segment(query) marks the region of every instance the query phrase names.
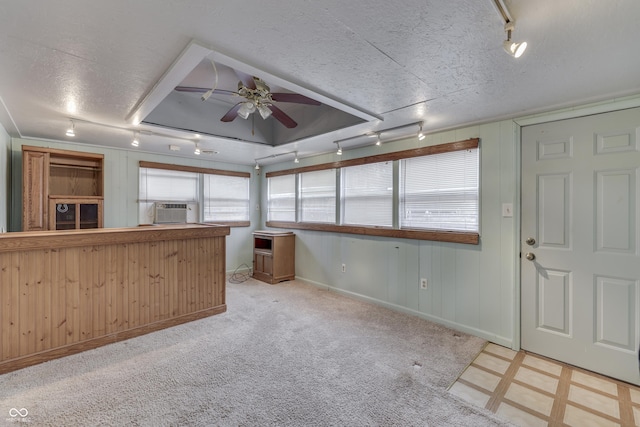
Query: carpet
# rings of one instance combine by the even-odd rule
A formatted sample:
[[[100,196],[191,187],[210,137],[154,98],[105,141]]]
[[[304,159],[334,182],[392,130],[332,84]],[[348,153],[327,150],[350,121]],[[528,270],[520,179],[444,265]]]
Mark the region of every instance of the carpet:
[[[227,313],[192,322],[6,374],[0,376],[0,424],[15,425],[18,420],[39,426],[113,425],[166,426],[463,426],[507,425],[486,410],[474,407],[448,393],[447,389],[485,344],[483,340],[425,320],[331,292],[297,281],[270,285],[250,279],[242,283],[227,283]]]

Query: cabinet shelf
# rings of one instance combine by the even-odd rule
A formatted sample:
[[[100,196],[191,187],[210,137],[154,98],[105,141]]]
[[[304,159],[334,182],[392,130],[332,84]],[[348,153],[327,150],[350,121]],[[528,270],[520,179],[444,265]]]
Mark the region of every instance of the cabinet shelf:
[[[31,146],[22,146],[23,164],[23,222],[22,227],[24,231],[48,230],[76,228],[95,228],[102,227],[103,196],[103,171],[104,155]],[[65,204],[64,212],[56,212],[56,204]],[[73,215],[66,210],[73,205]]]

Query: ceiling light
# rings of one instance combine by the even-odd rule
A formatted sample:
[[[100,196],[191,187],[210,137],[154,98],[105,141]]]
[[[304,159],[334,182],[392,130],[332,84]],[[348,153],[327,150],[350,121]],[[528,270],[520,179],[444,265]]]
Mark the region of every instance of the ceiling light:
[[[424,140],[425,136],[422,129],[424,123],[420,122],[419,127],[419,131],[417,136],[419,141],[420,141]]]
[[[73,120],[70,120],[70,126],[67,130],[66,132],[66,136],[73,137],[75,137],[75,126]]]
[[[337,141],[336,143],[338,148],[336,154],[338,155],[342,155],[343,153],[342,149],[339,143]]]
[[[518,58],[523,54],[527,47],[527,43],[525,42],[517,43],[512,41],[511,38],[512,31],[514,30],[515,26],[514,22],[509,22],[505,24],[505,30],[507,33],[507,40],[503,42],[503,46],[505,51],[513,57]]]
[[[240,108],[238,111],[238,116],[246,120],[250,114],[256,111],[256,106],[253,102],[249,101],[242,103]]]
[[[134,136],[132,141],[131,144],[132,146],[137,147],[139,146],[139,140],[137,134],[137,132],[134,132]]]
[[[376,133],[377,137],[376,143],[375,144],[376,146],[380,146],[382,143],[380,133]]]
[[[271,109],[270,109],[266,106],[263,104],[259,104],[257,107],[257,109],[263,119],[267,119],[272,113]]]
[[[260,170],[260,166],[257,161],[256,161],[254,169],[256,170]]]
[[[197,143],[196,144],[194,152],[195,155],[200,155],[201,153],[201,151]]]
[[[299,161],[297,151],[295,153],[294,163],[297,163],[295,164],[299,163]]]

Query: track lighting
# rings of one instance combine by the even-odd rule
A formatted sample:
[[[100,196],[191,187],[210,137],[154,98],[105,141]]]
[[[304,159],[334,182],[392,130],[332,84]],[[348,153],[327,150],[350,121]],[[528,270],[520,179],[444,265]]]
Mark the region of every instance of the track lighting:
[[[75,126],[73,120],[70,120],[70,126],[67,130],[66,132],[66,136],[73,137],[75,137]]]
[[[134,136],[132,141],[131,144],[132,146],[137,147],[139,146],[138,132],[134,132]]]
[[[338,148],[336,154],[338,155],[342,155],[343,153],[342,149],[339,143],[340,142],[336,142],[336,144]]]
[[[299,163],[298,154],[296,150],[295,154],[294,163],[297,163],[295,164]]]
[[[196,142],[194,153],[196,155],[200,155],[201,153],[201,151],[198,144]]]
[[[509,22],[505,24],[505,30],[507,33],[507,40],[503,44],[504,50],[513,57],[518,58],[523,54],[527,47],[527,43],[525,42],[517,43],[512,41],[511,38],[512,31],[514,30],[515,26],[514,22]]]
[[[260,170],[260,166],[257,161],[256,161],[254,169],[256,170]]]
[[[382,144],[381,137],[379,132],[376,133],[377,139],[375,145],[378,146],[380,146]]]
[[[420,141],[424,140],[425,136],[422,129],[423,127],[423,122],[420,122],[419,127],[419,131],[417,136],[419,141]]]

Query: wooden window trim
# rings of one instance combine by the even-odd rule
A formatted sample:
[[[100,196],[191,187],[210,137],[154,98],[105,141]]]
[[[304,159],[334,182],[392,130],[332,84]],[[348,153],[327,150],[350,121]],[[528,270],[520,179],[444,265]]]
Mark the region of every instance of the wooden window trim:
[[[321,164],[278,171],[269,172],[265,174],[266,178],[329,169],[335,169],[366,164],[399,160],[415,157],[430,155],[477,148],[479,147],[479,138],[472,138],[472,139],[418,148],[400,151],[335,162]]]
[[[307,230],[372,236],[434,241],[478,245],[480,238],[479,233],[452,231],[430,230],[404,229],[396,229],[380,227],[350,226],[337,225],[333,224],[309,223],[304,223],[273,221],[268,221],[265,226],[274,228]]]
[[[167,164],[154,162],[140,161],[139,163],[139,167],[144,168],[149,168],[170,170],[188,172],[209,174],[216,175],[233,176],[237,177],[250,178],[251,174],[247,172],[240,172],[223,170],[199,167],[179,165]]]

